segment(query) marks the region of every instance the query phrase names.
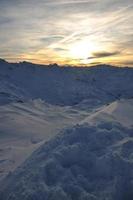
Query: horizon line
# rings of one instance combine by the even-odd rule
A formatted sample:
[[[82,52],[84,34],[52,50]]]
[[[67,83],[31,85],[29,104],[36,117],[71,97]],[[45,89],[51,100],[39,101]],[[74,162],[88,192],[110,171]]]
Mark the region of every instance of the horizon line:
[[[120,68],[133,68],[133,66],[124,65],[124,64],[121,66],[117,64],[113,64],[101,63],[96,63],[84,64],[80,64],[78,65],[79,64],[74,65],[76,64],[64,64],[66,63],[62,64],[58,64],[57,62],[51,62],[53,63],[49,62],[48,64],[43,63],[39,63],[35,62],[37,63],[31,61],[31,62],[27,60],[19,61],[18,62],[16,61],[17,62],[13,61],[15,62],[8,61],[8,58],[7,60],[3,58],[0,58],[0,63],[1,61],[4,62],[11,64],[20,64],[24,63],[36,65],[43,66],[48,67],[46,66],[65,67],[74,67],[83,68],[101,66],[111,67]]]

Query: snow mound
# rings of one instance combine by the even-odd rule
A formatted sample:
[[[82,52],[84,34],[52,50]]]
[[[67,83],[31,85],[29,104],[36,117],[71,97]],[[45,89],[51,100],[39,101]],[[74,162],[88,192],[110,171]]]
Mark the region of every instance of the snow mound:
[[[100,122],[101,121],[110,121],[108,122],[114,121],[119,123],[124,126],[129,127],[133,127],[133,99],[125,99],[127,100],[122,99],[114,102],[108,105],[104,106],[101,108],[96,112],[95,112],[90,116],[85,119],[82,123],[91,123],[96,124]]]
[[[6,199],[15,200],[34,200],[76,200],[132,200],[133,198],[133,129],[123,128],[120,124],[114,123],[105,123],[103,122],[96,126],[91,126],[87,124],[78,125],[72,128],[66,130],[48,142],[43,145],[37,150],[32,155],[26,162],[11,175],[8,176],[2,186],[1,200],[8,200]]]

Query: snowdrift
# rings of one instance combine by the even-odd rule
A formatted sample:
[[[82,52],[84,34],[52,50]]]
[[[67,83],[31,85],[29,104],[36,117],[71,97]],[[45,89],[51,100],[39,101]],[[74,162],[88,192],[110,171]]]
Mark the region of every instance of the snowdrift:
[[[96,126],[91,126],[86,124],[78,125],[70,129],[67,129],[56,137],[42,146],[19,168],[11,175],[8,176],[3,185],[2,188],[1,200],[22,200],[20,199],[31,200],[35,199],[38,200],[66,200],[103,200],[107,199],[112,200],[129,200],[133,199],[133,129],[125,128],[119,124],[115,123],[108,123],[104,122]]]
[[[111,122],[116,122],[122,124],[124,126],[129,127],[133,127],[133,99],[120,99],[122,100],[118,100],[108,105],[103,106],[100,108],[95,112],[85,119],[84,119],[82,123],[86,123],[97,124],[101,122],[105,122],[106,121]]]

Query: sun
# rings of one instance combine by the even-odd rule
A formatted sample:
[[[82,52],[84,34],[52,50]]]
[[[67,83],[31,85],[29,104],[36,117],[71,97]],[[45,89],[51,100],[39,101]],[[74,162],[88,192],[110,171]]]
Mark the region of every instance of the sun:
[[[73,44],[72,45],[70,48],[70,56],[75,59],[86,59],[90,56],[91,56],[94,51],[96,51],[97,47],[97,45],[93,42],[83,41],[85,42],[81,42]]]

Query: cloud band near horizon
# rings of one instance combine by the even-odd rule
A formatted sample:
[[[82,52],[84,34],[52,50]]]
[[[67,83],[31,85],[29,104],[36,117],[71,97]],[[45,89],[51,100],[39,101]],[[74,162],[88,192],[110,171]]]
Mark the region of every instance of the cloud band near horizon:
[[[0,25],[1,29],[0,36],[0,57],[12,61],[19,61],[26,60],[44,64],[48,63],[57,62],[60,64],[75,64],[79,65],[84,64],[89,65],[92,59],[96,62],[100,62],[120,65],[124,65],[128,62],[130,66],[132,66],[133,56],[133,27],[132,23],[133,13],[133,5],[132,0],[103,0],[102,2],[99,0],[49,0],[24,0],[22,1],[18,0],[0,0]]]

